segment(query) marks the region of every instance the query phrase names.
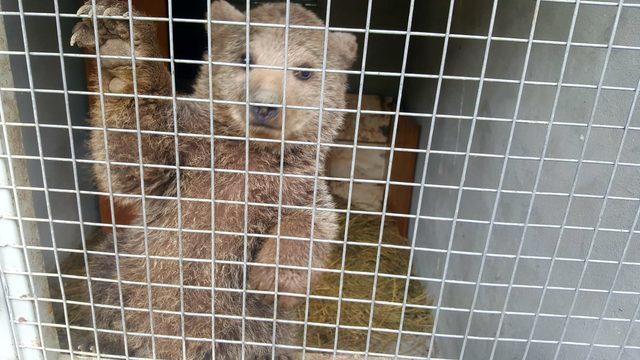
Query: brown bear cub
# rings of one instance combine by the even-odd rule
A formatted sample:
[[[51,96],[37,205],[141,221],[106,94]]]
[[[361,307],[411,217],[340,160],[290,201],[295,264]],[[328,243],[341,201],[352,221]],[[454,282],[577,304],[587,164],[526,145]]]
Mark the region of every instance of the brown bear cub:
[[[265,4],[250,10],[250,22],[280,24],[275,26],[250,26],[249,54],[246,48],[246,15],[223,0],[211,3],[212,19],[223,21],[211,24],[211,75],[207,64],[202,65],[191,100],[172,93],[172,78],[165,62],[148,60],[161,57],[152,21],[133,20],[133,40],[136,63],[115,56],[130,56],[129,14],[126,1],[96,0],[95,15],[108,17],[93,22],[94,8],[89,0],[77,13],[87,16],[75,26],[70,42],[95,54],[97,46],[101,57],[101,79],[90,78],[90,91],[106,93],[103,97],[94,96],[90,122],[99,129],[92,132],[89,144],[93,159],[100,161],[93,167],[98,190],[112,193],[116,206],[123,205],[137,209],[137,218],[131,227],[119,227],[114,235],[103,236],[92,244],[86,270],[82,258],[71,260],[68,273],[91,276],[91,293],[85,280],[68,281],[64,289],[68,300],[73,346],[108,353],[168,359],[240,359],[271,358],[273,345],[299,345],[300,327],[281,321],[273,329],[274,302],[280,319],[291,315],[293,306],[304,302],[308,282],[320,273],[314,270],[308,280],[309,262],[313,269],[326,267],[331,241],[340,239],[332,198],[324,181],[314,179],[317,167],[324,168],[325,147],[317,154],[318,133],[323,144],[332,141],[343,120],[342,113],[317,108],[345,108],[346,74],[327,71],[324,81],[321,71],[284,70],[286,4]],[[329,31],[325,55],[323,21],[302,6],[290,4],[289,24],[314,26],[288,28],[287,67],[321,69],[325,58],[327,69],[350,69],[358,50],[354,35]],[[74,300],[88,303],[90,293],[96,306],[74,304]],[[247,118],[250,138],[262,138],[245,143]],[[292,356],[278,346],[276,357]],[[285,144],[281,159],[281,136],[293,142]],[[247,72],[245,66],[235,65],[247,61],[254,66]],[[277,302],[266,292],[278,290]],[[98,32],[99,46],[95,45],[94,30]],[[247,91],[252,106],[245,105]],[[280,265],[276,284],[275,264]],[[283,127],[282,103],[286,105]],[[277,251],[276,233],[281,235]],[[138,102],[131,94],[138,92]]]

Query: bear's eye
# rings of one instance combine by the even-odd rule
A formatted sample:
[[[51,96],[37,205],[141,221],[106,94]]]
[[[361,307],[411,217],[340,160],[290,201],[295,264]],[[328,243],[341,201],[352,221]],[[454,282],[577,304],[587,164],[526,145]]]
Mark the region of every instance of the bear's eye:
[[[240,63],[241,62],[243,64],[253,64],[252,61],[251,57],[247,57],[247,54],[245,53],[243,53],[241,57]]]
[[[300,80],[304,80],[303,81],[310,79],[312,75],[312,73],[311,71],[303,70],[296,70],[298,71],[294,71],[294,76]],[[311,68],[311,66],[307,64],[305,64],[299,67],[306,68]]]

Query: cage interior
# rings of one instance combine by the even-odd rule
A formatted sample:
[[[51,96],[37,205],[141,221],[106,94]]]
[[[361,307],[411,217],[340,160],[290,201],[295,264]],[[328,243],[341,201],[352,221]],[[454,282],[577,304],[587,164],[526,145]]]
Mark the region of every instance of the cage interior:
[[[327,280],[329,304],[310,298],[303,320],[310,359],[314,354],[369,354],[383,358],[501,359],[574,358],[632,359],[640,356],[639,306],[640,244],[638,217],[640,210],[640,111],[638,107],[640,63],[640,4],[633,1],[472,0],[442,1],[406,0],[294,1],[314,11],[333,28],[354,32],[358,40],[358,56],[350,74],[345,124],[330,150],[324,173],[341,215],[347,214],[354,230],[345,232],[346,256],[358,259],[345,278],[355,287],[338,300],[331,287],[337,278]],[[3,260],[4,291],[10,307],[22,301],[37,304],[30,318],[12,318],[13,328],[29,327],[42,338],[40,344],[19,343],[23,358],[67,357],[69,344],[59,341],[57,332],[65,330],[63,298],[60,291],[62,264],[71,254],[82,254],[83,241],[96,231],[110,233],[113,227],[109,197],[96,191],[87,148],[87,75],[91,65],[68,41],[80,1],[1,0],[0,17],[5,34],[0,34],[0,74],[3,117],[3,159],[13,171],[3,188],[17,200],[16,213],[7,217],[19,222],[19,239],[11,247],[28,263],[22,271]],[[204,24],[175,20],[171,37],[165,20],[156,22],[167,57],[173,51],[176,90],[189,93],[199,65],[182,60],[200,60],[208,45]],[[176,18],[201,20],[207,17],[205,1],[132,1],[133,5],[151,16]],[[116,223],[125,226],[140,214],[128,208],[114,208]],[[343,327],[336,326],[336,312],[322,319],[320,311],[335,312],[338,301],[344,301]],[[30,285],[24,297],[16,284],[21,281]],[[249,2],[231,1],[242,10]]]

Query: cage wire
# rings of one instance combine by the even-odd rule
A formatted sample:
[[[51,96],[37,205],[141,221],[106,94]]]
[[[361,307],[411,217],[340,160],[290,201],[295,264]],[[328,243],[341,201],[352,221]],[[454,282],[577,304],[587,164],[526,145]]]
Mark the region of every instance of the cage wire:
[[[311,211],[334,211],[345,219],[339,239],[315,238],[312,225],[309,243],[334,244],[341,249],[334,268],[315,268],[309,255],[306,290],[300,319],[283,319],[278,316],[278,290],[265,292],[274,296],[273,329],[271,357],[276,357],[276,326],[302,325],[300,345],[279,345],[306,358],[506,359],[632,359],[640,357],[640,159],[640,41],[640,5],[637,1],[503,0],[470,1],[456,0],[428,5],[422,0],[408,0],[394,24],[376,19],[381,0],[367,0],[360,26],[330,26],[353,2],[323,2],[322,26],[289,24],[289,10],[294,1],[286,1],[285,24],[250,22],[252,1],[246,0],[246,21],[212,21],[210,3],[203,19],[175,18],[169,0],[167,17],[126,15],[131,30],[135,20],[168,25],[168,57],[118,56],[82,53],[67,46],[72,24],[89,16],[74,13],[82,2],[54,0],[45,4],[22,0],[0,2],[2,161],[1,197],[3,236],[0,264],[2,287],[2,341],[8,359],[46,359],[83,357],[132,358],[126,345],[123,354],[100,353],[99,333],[120,334],[127,345],[129,335],[150,337],[150,356],[156,359],[156,342],[164,338],[181,340],[183,354],[188,341],[237,343],[241,346],[255,345],[245,338],[247,289],[248,246],[248,207],[257,205],[278,208],[277,233],[259,237],[281,239],[281,226],[283,179],[288,176],[313,180],[313,205],[299,208]],[[320,112],[336,112],[355,117],[355,134],[350,142],[323,143],[319,124],[316,142],[284,139],[268,139],[215,134],[213,104],[243,105],[249,133],[249,107],[265,104],[188,96],[175,90],[176,64],[202,65],[207,69],[211,87],[213,65],[317,73],[324,91],[327,73],[347,73],[358,101],[352,109],[325,108],[323,91],[317,106],[267,104],[272,107]],[[187,233],[237,235],[244,240],[242,302],[242,339],[188,338],[189,317],[212,315],[189,313],[184,306],[183,261],[201,261],[184,258],[181,239]],[[310,69],[292,66],[285,57],[283,66],[181,59],[174,55],[174,24],[202,24],[211,45],[211,28],[216,23],[242,27],[250,40],[250,26],[284,29],[286,48],[290,29],[318,30],[324,35],[322,67]],[[211,200],[181,197],[180,170],[244,174],[244,202],[226,201],[244,207],[243,232],[206,231],[183,227],[181,201],[219,203],[211,176]],[[101,132],[106,146],[110,131],[137,135],[138,159],[142,159],[142,135],[173,136],[175,147],[175,165],[116,162],[88,158],[81,147],[90,131]],[[170,169],[176,172],[176,197],[145,194],[144,176],[140,176],[140,195],[97,191],[86,178],[88,165],[111,166]],[[179,289],[181,309],[173,312],[153,308],[147,232],[164,229],[177,233],[179,254],[163,258],[180,263],[181,283],[162,286]],[[244,170],[215,169],[212,155],[210,168],[181,165],[178,143],[183,136],[245,141]],[[249,169],[249,141],[280,143],[279,173],[280,187],[277,205],[249,202],[248,175],[265,175]],[[88,260],[90,254],[113,255],[118,292],[120,329],[97,329],[95,310],[110,306],[94,303]],[[89,58],[95,60],[98,81],[102,81],[101,60],[130,60],[134,71],[132,93],[91,92],[83,88],[85,73],[74,68]],[[137,129],[96,128],[82,122],[88,96],[98,97],[103,120],[105,95],[134,99]],[[121,228],[142,230],[145,235],[145,255],[118,254],[117,239],[111,252],[90,251],[88,228],[110,229],[114,239]],[[119,277],[120,259],[128,257],[146,260],[148,303],[145,309],[125,308],[122,287],[132,283]],[[160,61],[169,67],[173,84],[170,97],[138,93],[135,61]],[[356,34],[361,47],[353,70],[327,68],[327,42],[330,30]],[[152,318],[148,335],[127,332],[126,311],[179,314],[181,337],[155,333]],[[171,100],[173,132],[140,129],[139,99]],[[177,102],[205,102],[209,108],[210,134],[180,133],[177,121]],[[284,173],[285,143],[316,147],[314,175]],[[148,227],[145,200],[177,200],[177,228]],[[333,209],[319,208],[315,201],[321,180],[348,184],[346,206]],[[395,102],[391,109],[365,109],[366,80],[383,78]],[[328,176],[320,166],[321,147],[348,151],[348,177]],[[356,173],[360,152],[381,151],[387,160],[381,179],[360,178]],[[369,116],[389,116],[388,144],[369,144],[358,137]],[[355,188],[361,184],[383,187],[380,210],[365,210],[352,207]],[[119,198],[141,199],[141,225],[118,223],[114,201]],[[374,68],[381,49],[372,47],[382,37],[396,37],[398,53],[394,68]],[[406,187],[413,193],[410,213],[389,211],[391,188]],[[392,175],[402,153],[417,156],[414,181],[395,180]],[[419,147],[398,145],[399,127],[404,121],[420,123]],[[90,306],[93,328],[70,325],[69,304]],[[65,293],[64,279],[86,280],[88,302],[70,301]],[[332,276],[338,287],[330,294],[317,295],[310,281],[312,271]],[[353,270],[349,264],[352,246],[371,250],[372,268]],[[386,241],[391,219],[409,220],[409,232],[397,243]],[[372,290],[363,298],[352,298],[347,285],[354,276],[367,277]],[[71,254],[79,254],[86,270],[82,276],[65,274],[61,263]],[[371,241],[357,242],[353,228],[364,216],[377,218],[365,228],[374,231]],[[73,330],[88,330],[98,346],[78,351]],[[410,329],[409,314],[418,310],[429,312],[428,328]],[[333,302],[331,323],[314,322],[319,302]],[[108,197],[109,223],[98,220],[95,197]],[[383,266],[391,251],[399,251],[400,272],[389,274]],[[355,326],[346,319],[356,303],[364,305],[364,323]],[[379,317],[391,309],[398,314],[393,328],[380,326]],[[413,303],[412,283],[426,287],[425,303]],[[326,348],[312,341],[319,328],[330,330]],[[346,348],[348,332],[360,333],[358,347]],[[53,101],[63,105],[52,122],[46,107]],[[406,352],[405,342],[420,342],[419,352]],[[53,320],[51,308],[59,305],[62,321]],[[376,345],[386,336],[390,339],[385,350]],[[245,95],[249,99],[249,76],[245,76]],[[212,306],[215,293],[226,289],[211,286]],[[275,261],[276,284],[282,265]],[[320,2],[302,1],[314,10]],[[92,14],[92,20],[117,18]],[[399,295],[391,301],[387,295],[396,290]],[[286,99],[287,76],[281,85]],[[48,60],[57,66],[42,69]],[[59,343],[56,330],[65,335]],[[282,110],[282,130],[287,120]],[[210,44],[204,52],[211,58]]]

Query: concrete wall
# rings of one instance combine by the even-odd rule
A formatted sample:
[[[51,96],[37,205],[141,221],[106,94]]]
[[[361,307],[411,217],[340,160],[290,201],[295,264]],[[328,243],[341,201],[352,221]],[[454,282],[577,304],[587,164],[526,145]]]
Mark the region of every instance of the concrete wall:
[[[555,246],[560,241],[558,256],[550,281],[550,286],[566,288],[548,290],[543,301],[542,314],[538,320],[533,339],[557,341],[573,298],[594,231],[586,229],[565,229],[562,238],[558,239],[563,216],[568,211],[567,226],[595,227],[613,165],[585,163],[578,175],[576,193],[595,195],[591,198],[575,198],[568,210],[568,197],[549,193],[569,193],[577,167],[576,162],[547,161],[543,165],[538,191],[547,193],[536,195],[529,223],[557,225],[553,228],[531,226],[527,229],[514,283],[533,287],[513,287],[507,307],[508,312],[534,313],[538,306]],[[476,310],[498,311],[502,310],[522,233],[531,194],[502,193],[497,210],[496,221],[510,224],[494,224],[491,237],[487,239],[489,225],[464,220],[490,221],[496,192],[465,190],[462,195],[458,223],[442,220],[420,220],[416,245],[446,251],[453,230],[452,249],[446,279],[459,281],[445,284],[437,328],[439,334],[464,335],[475,287],[479,269],[486,240],[490,242],[481,282],[495,284],[479,286]],[[478,120],[472,137],[470,119],[459,119],[455,116],[473,116],[479,81],[444,80],[437,113],[454,117],[437,117],[434,127],[429,118],[421,119],[423,149],[430,130],[434,131],[431,149],[465,153],[470,140],[472,153],[505,155],[511,122]],[[630,321],[605,320],[596,335],[597,319],[603,311],[606,318],[632,319],[639,295],[613,294],[607,309],[603,307],[618,264],[589,262],[581,287],[603,291],[579,291],[573,314],[594,317],[570,319],[564,341],[605,344],[620,345]],[[565,125],[556,123],[587,124],[595,99],[596,89],[562,87],[546,157],[576,159],[586,141],[585,160],[614,161],[624,131],[619,128],[594,128],[586,139],[586,126]],[[551,86],[526,85],[517,117],[516,125],[510,154],[536,158],[541,155],[556,88]],[[611,33],[617,6],[580,5],[573,42],[607,44]],[[631,129],[624,144],[621,160],[637,166],[620,166],[615,174],[610,196],[637,198],[640,191],[640,131]],[[530,0],[499,1],[493,36],[528,38],[535,2]],[[482,40],[450,39],[444,75],[480,76],[486,41]],[[527,44],[495,41],[491,45],[486,77],[520,80]],[[597,85],[606,53],[606,48],[571,47],[564,82]],[[566,41],[575,4],[543,1],[538,17],[535,39]],[[492,0],[458,0],[455,5],[452,33],[487,35]],[[478,115],[482,117],[513,118],[519,85],[484,82]],[[556,82],[559,78],[565,45],[535,44],[532,49],[526,80]],[[640,50],[612,50],[604,85],[635,88],[640,77]],[[633,91],[603,90],[598,101],[593,124],[622,126],[628,117]],[[429,159],[427,184],[459,186],[465,154],[432,154]],[[464,186],[497,189],[503,162],[502,157],[470,157]],[[507,190],[532,191],[539,160],[509,159],[503,186]],[[425,190],[421,215],[453,218],[458,191],[431,187]],[[429,113],[433,110],[436,81],[414,81],[406,84],[404,110]],[[628,230],[639,205],[639,201],[609,199],[600,227]],[[590,259],[619,261],[629,233],[600,231],[596,237]],[[438,74],[443,41],[439,40],[412,43],[412,50],[420,56],[412,58],[413,71]],[[615,41],[617,45],[640,46],[640,8],[628,7],[623,10]],[[415,272],[424,277],[442,278],[446,254],[435,251],[417,251]],[[533,315],[507,314],[499,337],[527,339],[532,329]],[[426,11],[414,18],[419,26],[429,26],[440,32],[444,31],[448,2],[429,2]],[[499,314],[474,313],[469,336],[496,337]],[[614,290],[640,292],[640,266],[624,265]],[[444,358],[459,358],[462,339],[437,337],[435,355]],[[527,342],[502,341],[497,344],[496,359],[521,359]],[[485,359],[489,357],[493,340],[471,340],[466,345],[464,359]],[[527,359],[553,359],[556,343],[531,343]],[[578,359],[587,357],[588,346],[562,345],[559,359]],[[639,234],[635,234],[625,258],[626,262],[638,262],[640,258]],[[615,359],[618,348],[593,348],[593,359]],[[640,326],[636,320],[628,345],[640,346]],[[440,289],[439,281],[427,282],[430,292],[437,302]],[[622,359],[640,358],[640,350],[626,350]],[[640,109],[636,109],[631,126],[640,126]],[[413,204],[415,208],[419,196],[416,189]]]
[[[58,41],[54,17],[44,17],[26,16],[26,24],[29,47],[31,52],[58,52]],[[30,56],[34,87],[41,89],[63,89],[60,60],[58,56]],[[36,106],[39,124],[67,125],[64,96],[60,94],[36,93]],[[70,158],[72,152],[67,129],[40,128],[42,152],[45,157]],[[71,161],[64,161],[45,160],[45,175],[49,188],[75,190]],[[53,220],[66,220],[79,221],[75,193],[49,192],[51,211]],[[67,85],[70,90],[86,90],[84,60],[77,58],[65,58],[65,64]],[[59,248],[80,248],[80,230],[79,225],[53,224],[53,232]],[[8,42],[8,50],[24,51],[19,16],[4,16]],[[73,125],[87,125],[85,120],[88,110],[86,96],[69,95],[70,118]],[[10,56],[11,69],[15,86],[19,88],[29,88],[27,68],[24,56]],[[15,92],[21,122],[33,124],[34,118],[31,97],[28,92]],[[35,127],[21,127],[24,147],[22,155],[39,156]],[[40,160],[27,160],[26,164],[30,181],[17,185],[24,186],[43,187],[43,181]],[[94,196],[81,195],[83,221],[98,221],[97,202]],[[48,219],[44,191],[31,191],[36,218]],[[54,12],[53,1],[23,0],[24,10],[28,12]],[[77,158],[87,158],[85,143],[89,132],[75,130],[74,135],[74,150]],[[92,182],[88,166],[84,164],[78,166],[79,186],[81,190],[91,190],[95,188]],[[69,47],[68,37],[76,20],[62,17],[61,23],[63,38],[64,52],[78,52]],[[42,246],[52,246],[51,228],[48,222],[37,222],[39,236]],[[75,13],[80,1],[59,1],[61,13]],[[52,251],[42,251],[47,271],[55,271],[55,264]],[[18,11],[17,0],[2,0],[2,8],[6,11]],[[66,252],[59,252],[62,259],[66,256]]]

